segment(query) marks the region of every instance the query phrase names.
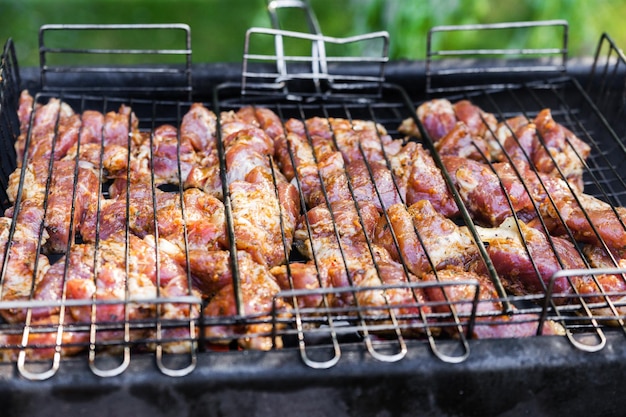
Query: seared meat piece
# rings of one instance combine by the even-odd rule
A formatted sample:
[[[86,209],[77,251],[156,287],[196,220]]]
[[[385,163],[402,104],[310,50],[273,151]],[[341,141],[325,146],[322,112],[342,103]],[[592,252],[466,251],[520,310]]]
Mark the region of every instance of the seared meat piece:
[[[56,160],[63,158],[71,147],[75,145],[78,140],[79,134],[81,127],[81,121],[79,115],[74,114],[70,116],[59,120],[55,130],[48,132],[52,135],[38,136],[40,140],[33,142],[31,138],[31,145],[29,150],[28,159],[32,161],[43,160],[49,160],[51,157]]]
[[[248,173],[247,181],[233,181],[229,186],[232,209],[233,224],[237,248],[249,252],[255,261],[263,265],[274,266],[286,262],[294,231],[296,218],[299,212],[299,201],[296,188],[284,179],[277,178],[276,188],[270,173],[264,174],[262,167],[257,167]],[[283,242],[283,233],[285,238]]]
[[[49,188],[47,188],[49,162],[41,159],[30,163],[24,167],[25,171],[24,181],[22,185],[22,203],[27,200],[42,207],[46,206],[45,223],[49,236],[45,249],[51,253],[60,253],[64,252],[69,241],[73,239],[70,228],[72,221],[74,230],[77,229],[86,211],[97,199],[100,183],[90,164],[79,161],[77,169],[75,161],[56,161],[53,166]],[[10,175],[7,193],[13,202],[17,197],[21,172],[19,168]]]
[[[566,128],[554,120],[549,109],[543,109],[534,120],[539,138],[533,151],[533,161],[538,171],[554,176],[562,176],[576,189],[582,192],[583,188],[582,174],[585,162],[590,153],[590,147]]]
[[[410,333],[422,333],[424,322],[420,313],[427,315],[432,312],[431,307],[427,305],[424,289],[419,287],[410,288],[409,283],[419,283],[418,277],[405,271],[403,265],[390,259],[378,259],[375,268],[370,267],[356,272],[352,278],[353,282],[358,283],[358,291],[356,297],[359,306],[365,309],[364,314],[368,318],[389,316],[391,310],[396,317],[400,326],[410,326]],[[367,289],[371,287],[382,286],[389,286],[383,289]]]
[[[577,284],[578,293],[585,298],[586,303],[607,303],[609,300],[615,307],[615,312],[608,306],[605,307],[593,308],[593,314],[599,316],[614,317],[616,313],[622,317],[626,311],[626,279],[623,273],[618,273],[614,274],[598,274],[593,276],[586,276],[578,279]],[[626,258],[611,256],[601,247],[586,244],[583,248],[583,252],[591,268],[623,269],[626,268]]]
[[[183,117],[180,128],[180,135],[185,141],[189,141],[196,152],[203,152],[217,148],[217,141],[216,137],[217,127],[217,119],[215,114],[200,103],[193,103],[188,111]]]
[[[56,263],[48,272],[43,282],[56,284],[45,287],[48,293],[60,293],[62,284],[65,284],[67,297],[72,299],[120,301],[95,306],[96,321],[100,323],[120,323],[125,321],[127,317],[131,322],[153,317],[158,313],[162,319],[190,320],[199,315],[199,306],[177,303],[165,303],[159,306],[146,300],[191,295],[200,296],[188,286],[187,275],[184,270],[170,254],[177,252],[167,241],[161,240],[157,246],[153,236],[148,236],[143,240],[132,235],[128,235],[128,243],[122,232],[99,242],[97,247],[91,244],[74,245],[66,258]],[[68,308],[73,318],[80,323],[91,323],[92,305],[74,306]],[[120,331],[98,331],[98,340],[107,340],[120,338]],[[181,347],[181,342],[164,344],[165,351],[179,351]],[[144,331],[138,330],[133,334],[139,338]],[[63,264],[69,262],[68,268]]]
[[[536,146],[537,138],[536,127],[526,116],[520,115],[506,120],[498,124],[496,131],[496,137],[497,137],[502,149],[505,153],[500,153],[496,159],[502,161],[507,161],[506,154],[512,161],[524,161],[530,165],[532,162],[533,151]]]
[[[416,110],[418,118],[434,144],[455,128],[456,124],[460,122],[466,125],[471,136],[483,138],[489,142],[494,140],[493,136],[497,123],[495,116],[484,111],[467,100],[461,100],[453,104],[449,101],[445,99],[435,99],[422,103]],[[404,120],[399,129],[400,132],[406,135],[417,137],[422,137],[413,119],[408,118]]]
[[[179,193],[167,193],[168,198],[158,199],[157,219],[159,236],[177,245],[181,250],[185,250],[185,244],[189,248],[198,248],[204,250],[214,250],[226,247],[227,243],[226,230],[225,209],[223,203],[209,194],[197,189],[189,189],[184,191],[183,195],[184,213],[181,205]],[[185,242],[185,230],[186,232],[186,244]]]
[[[566,179],[573,188],[579,191],[583,190],[582,174],[585,162],[589,155],[591,148],[568,129],[556,122],[553,118],[549,109],[543,109],[531,122],[525,116],[517,116],[503,122],[498,126],[497,133],[498,139],[510,159],[515,163],[519,161],[529,164],[537,171],[554,177]],[[506,157],[502,153],[498,159],[504,161]]]
[[[295,245],[302,254],[310,259],[314,258],[314,251],[316,246],[324,246],[319,242],[330,239],[332,246],[337,246],[336,232],[346,245],[351,245],[357,242],[366,242],[367,238],[371,239],[374,228],[379,216],[378,209],[371,203],[365,202],[359,205],[358,213],[354,201],[338,201],[332,203],[330,211],[325,205],[318,206],[308,211],[298,222],[295,233]],[[307,222],[311,231],[310,236],[307,226]]]
[[[100,144],[103,142],[103,130],[105,118],[101,112],[92,110],[84,110],[80,116],[82,124],[79,139],[80,144],[89,144],[93,143]]]
[[[400,146],[400,142],[392,140],[383,126],[379,124],[369,121],[357,120],[351,120],[336,118],[329,118],[327,123],[330,123],[332,134],[336,143],[345,160],[348,164],[352,162],[365,159],[370,162],[385,162],[385,153],[396,153]]]
[[[193,147],[188,137],[184,136],[178,137],[178,131],[174,126],[168,125],[161,125],[154,130],[151,138],[141,145],[147,147],[146,151],[139,150],[140,154],[145,153],[151,158],[151,163],[146,167],[154,173],[154,180],[156,185],[167,184],[175,184],[185,183],[196,162],[196,155]],[[149,171],[145,174],[149,175]]]
[[[151,185],[144,183],[131,183],[128,207],[125,190],[114,199],[101,199],[99,208],[96,203],[90,206],[80,227],[81,235],[84,241],[95,242],[97,229],[100,239],[105,239],[114,234],[125,231],[128,224],[129,231],[142,238],[155,232],[155,226],[158,227],[159,236],[177,245],[182,251],[186,248],[200,248],[204,250],[213,250],[227,246],[225,213],[223,203],[214,197],[198,189],[185,190],[183,194],[184,214],[181,205],[181,196],[177,193],[168,193],[154,188],[154,197]],[[153,197],[156,202],[156,210],[154,210]],[[156,211],[158,218],[153,217]],[[128,218],[125,216],[128,209]]]
[[[544,218],[551,219],[552,234],[561,234],[565,232],[564,227],[566,226],[577,241],[598,245],[603,241],[611,250],[619,252],[626,249],[626,208],[613,206],[592,196],[578,192],[570,187],[566,181],[546,175],[540,175],[544,187],[536,189],[535,200],[539,202],[539,209]]]
[[[488,165],[475,161],[454,156],[443,156],[442,161],[470,214],[476,219],[495,226],[499,224],[507,217],[512,216],[512,210],[507,196],[497,175]],[[525,206],[519,207],[513,206],[513,210],[523,209]],[[512,205],[517,201],[511,200]]]
[[[323,305],[324,295],[317,291],[320,288],[329,288],[329,282],[328,272],[324,269],[318,269],[313,261],[303,263],[291,263],[274,267],[270,271],[278,284],[282,290],[289,290],[293,289],[302,290],[310,290],[309,294],[297,296],[295,304],[301,308],[316,308]],[[331,300],[332,296],[326,296]],[[291,299],[285,300],[291,302]]]
[[[245,180],[246,175],[254,168],[258,166],[269,166],[269,156],[274,154],[274,145],[272,139],[262,130],[258,128],[250,127],[248,128],[239,130],[223,138],[223,143],[225,150],[226,167],[227,171],[226,176],[228,184],[238,181]]]
[[[474,325],[472,329],[472,337],[480,339],[491,338],[514,338],[535,336],[538,332],[538,316],[531,314],[502,314],[502,307],[493,284],[486,275],[466,271],[453,267],[424,275],[424,280],[428,282],[438,282],[442,285],[425,287],[426,296],[431,302],[442,303],[434,305],[433,309],[439,313],[451,313],[454,309],[465,329],[471,317],[477,287],[479,292]],[[545,321],[541,334],[546,335],[564,335],[564,330],[562,326],[552,321]],[[450,317],[446,322],[445,330],[452,335],[457,335],[457,329]]]
[[[8,217],[0,217],[0,270],[4,269],[4,273],[1,277],[0,296],[2,301],[13,301],[28,300],[36,283],[40,281],[49,267],[48,258],[38,253],[38,244],[44,245],[48,236],[45,230],[40,234],[40,230],[43,220],[43,209],[38,205],[24,203],[21,207],[16,220]],[[0,316],[9,323],[23,322],[25,315],[25,311],[16,309],[0,309]],[[15,230],[12,236],[11,233],[12,222],[15,222]],[[13,216],[13,208],[11,208],[9,215]]]
[[[321,159],[318,159],[317,170],[323,184],[316,188],[312,189],[310,194],[305,196],[308,206],[313,208],[319,205],[327,204],[327,199],[329,203],[339,201],[343,201],[347,199],[352,199],[348,183],[348,179],[344,160],[340,152],[335,151],[326,153]]]
[[[278,164],[286,178],[294,184],[298,185],[308,207],[312,207],[315,205],[311,201],[311,196],[318,196],[322,195],[321,184],[321,175],[318,169],[316,157],[305,133],[305,127],[303,123],[295,119],[291,119],[286,122],[287,136],[279,138],[276,142],[276,154]]]
[[[273,328],[271,314],[275,311],[278,315],[286,314],[287,305],[279,298],[275,298],[280,289],[267,267],[254,261],[247,252],[240,251],[237,258],[239,275],[238,284],[243,310],[238,313],[235,295],[235,282],[221,277],[217,280],[222,284],[217,287],[214,295],[209,301],[204,310],[205,320],[204,335],[210,343],[214,340],[222,344],[225,340],[237,339],[241,347],[265,350],[273,349],[275,342],[277,347],[281,347],[281,340],[271,337]],[[235,324],[224,324],[224,318],[234,317],[239,314],[248,317],[248,323],[239,325]],[[229,257],[223,257],[221,265],[213,265],[225,274],[232,275]]]
[[[473,135],[467,125],[459,121],[448,133],[435,143],[435,148],[440,155],[452,155],[471,159],[479,161],[483,161],[490,158],[490,152],[487,142],[480,136]]]
[[[549,286],[552,275],[559,270],[585,268],[586,266],[583,258],[572,243],[562,238],[548,236],[544,233],[527,225],[520,221],[516,222],[513,217],[508,217],[498,228],[488,228],[476,227],[482,240],[488,244],[486,250],[496,270],[502,279],[505,288],[514,294],[520,295],[527,294],[543,294]],[[565,276],[554,281],[553,293],[556,301],[563,303],[569,300],[561,298],[567,296],[573,292],[573,287]],[[482,262],[478,264],[478,270],[485,272]]]
[[[453,129],[458,120],[451,102],[445,99],[434,99],[421,104],[417,109],[417,117],[434,143],[440,139]],[[421,137],[419,130],[412,119],[407,119],[399,129],[402,133],[417,137]]]
[[[237,111],[234,115],[235,119],[250,125],[261,128],[272,140],[277,140],[279,137],[284,135],[284,130],[283,125],[279,117],[270,109],[262,107],[244,106]]]
[[[20,132],[22,135],[27,133],[31,122],[31,115],[33,110],[37,110],[41,105],[38,103],[36,104],[33,97],[30,94],[28,90],[22,90],[19,97],[18,106],[18,117],[20,124]],[[24,138],[21,140],[25,140],[25,136]]]
[[[425,199],[430,201],[437,211],[447,217],[454,217],[458,215],[459,211],[452,195],[447,186],[442,173],[435,163],[428,151],[423,148],[421,144],[410,142],[395,156],[391,160],[393,171],[400,180],[400,184],[406,184],[406,204],[411,205],[421,200]]]
[[[26,148],[26,142],[29,141],[28,146],[28,159],[31,160],[35,154],[41,156],[50,155],[51,144],[54,137],[57,125],[60,127],[68,124],[68,128],[63,128],[63,131],[69,130],[68,134],[64,136],[63,142],[58,145],[63,148],[70,147],[67,143],[72,141],[76,119],[73,111],[69,105],[55,98],[51,98],[45,105],[35,105],[34,115],[30,114],[28,108],[32,109],[32,98],[26,93],[20,97],[21,106],[20,115],[20,124],[23,129],[15,144],[18,166],[20,166],[24,159]],[[32,117],[32,126],[30,122],[29,116]],[[71,125],[72,129],[68,129]]]
[[[123,105],[122,104],[117,112],[111,111],[106,113],[102,132],[102,141],[104,145],[115,144],[123,146],[128,146],[129,142],[134,141],[139,132],[138,131],[138,120],[130,107]]]
[[[366,162],[360,159],[352,162],[347,165],[346,169],[353,192],[354,199],[359,202],[364,201],[368,201],[372,203],[382,212],[395,204],[401,203],[405,200],[406,191],[403,186],[395,177],[392,171],[388,168],[384,162]],[[349,198],[352,196],[348,195],[344,198]]]
[[[222,199],[222,187],[220,173],[219,174],[220,167],[218,155],[216,134],[217,124],[217,118],[215,114],[200,103],[194,103],[189,110],[184,116],[180,128],[181,142],[190,142],[196,153],[195,164],[190,165],[190,170],[185,179],[185,188],[197,187],[201,189],[215,197]]]
[[[7,362],[16,362],[21,351],[25,351],[26,361],[45,361],[53,358],[57,348],[57,339],[58,333],[56,329],[59,325],[65,326],[61,335],[60,346],[59,346],[61,357],[65,357],[78,354],[89,344],[89,331],[77,331],[71,330],[71,325],[75,323],[71,316],[65,315],[62,324],[58,315],[54,315],[48,317],[32,320],[30,324],[28,339],[25,349],[21,347],[23,342],[23,335],[22,331],[17,333],[5,332],[0,333],[0,343],[4,346],[16,348],[8,348],[0,350],[0,361]],[[56,330],[51,332],[42,330],[52,328]]]
[[[402,265],[393,260],[386,249],[371,242],[376,221],[379,217],[376,207],[367,201],[360,203],[359,212],[355,209],[353,201],[339,201],[331,204],[331,210],[324,206],[319,206],[306,213],[301,220],[296,231],[296,247],[311,260],[307,264],[295,266],[293,270],[282,267],[271,271],[277,276],[282,288],[310,289],[330,287],[346,290],[327,295],[329,305],[342,306],[350,306],[356,303],[362,307],[377,307],[368,314],[382,314],[391,304],[406,303],[407,309],[399,309],[404,314],[415,313],[415,308],[423,307],[421,290],[405,287],[371,290],[366,288],[387,284],[392,285],[417,281],[417,277],[405,271]],[[297,301],[303,306],[316,306],[323,301],[319,294],[310,294]]]
[[[473,104],[468,100],[460,100],[453,105],[455,115],[458,120],[467,126],[470,134],[475,137],[481,137],[488,141],[493,140],[493,133],[497,126],[497,121],[494,115],[484,111],[477,106]]]
[[[215,186],[219,184],[221,189],[220,181],[210,176],[215,175],[219,176],[219,166],[208,168],[199,165],[199,158],[192,145],[189,135],[179,135],[178,129],[171,125],[161,125],[155,129],[151,135],[142,135],[143,141],[137,146],[133,147],[133,152],[131,164],[132,176],[138,178],[145,178],[144,181],[149,181],[153,173],[155,185],[159,186],[164,184],[181,185],[186,188],[197,186],[204,189],[205,183],[210,191],[216,193]],[[203,162],[208,161],[203,154]]]
[[[390,207],[387,213],[389,224],[384,216],[379,219],[374,234],[374,241],[386,248],[394,259],[405,264],[413,274],[420,276],[434,269],[440,269],[450,265],[464,266],[477,256],[477,249],[465,227],[459,227],[450,220],[439,214],[428,200],[421,200],[406,209],[403,205],[399,204]]]
[[[75,145],[70,148],[62,160],[67,160],[72,161],[76,159],[90,163],[94,166],[94,170],[98,171],[101,165],[104,170],[102,180],[119,178],[126,176],[126,172],[128,165],[128,148],[124,146],[112,144],[103,147],[100,143],[86,143],[85,144]]]

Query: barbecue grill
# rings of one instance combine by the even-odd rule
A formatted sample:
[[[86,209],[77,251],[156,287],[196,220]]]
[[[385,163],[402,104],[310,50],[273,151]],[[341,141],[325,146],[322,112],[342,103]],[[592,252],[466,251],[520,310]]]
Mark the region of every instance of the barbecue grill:
[[[304,415],[391,415],[426,414],[449,415],[587,414],[620,415],[614,399],[620,394],[624,349],[623,293],[562,294],[553,289],[557,279],[625,273],[619,266],[556,272],[541,294],[512,295],[504,288],[474,223],[458,192],[453,194],[462,214],[458,224],[467,227],[496,291],[501,310],[480,312],[478,296],[466,301],[445,300],[446,310],[433,310],[443,303],[415,298],[408,304],[359,305],[330,305],[329,298],[361,295],[376,291],[388,295],[395,289],[447,289],[461,284],[478,289],[481,284],[473,279],[453,283],[412,281],[394,284],[280,290],[274,297],[271,310],[255,314],[247,314],[242,297],[234,221],[230,190],[225,186],[223,193],[236,314],[162,320],[159,312],[169,304],[206,308],[206,301],[191,292],[178,297],[160,296],[140,302],[154,306],[155,313],[139,320],[96,322],[95,310],[120,303],[126,312],[138,303],[134,300],[68,299],[43,301],[33,298],[0,302],[1,310],[58,307],[62,313],[58,321],[37,325],[29,312],[21,324],[2,322],[0,330],[11,337],[0,348],[15,355],[12,361],[1,364],[3,403],[10,415],[74,413],[104,414],[122,409],[127,413],[169,415],[255,415],[284,411]],[[42,63],[37,79],[28,78],[32,70],[19,70],[11,39],[5,44],[1,66],[0,143],[2,147],[0,200],[3,210],[13,206],[7,193],[9,176],[19,167],[13,145],[19,133],[18,100],[22,87],[27,85],[39,105],[58,97],[79,113],[89,109],[107,113],[128,104],[139,119],[139,130],[150,133],[163,124],[179,126],[193,102],[202,102],[217,114],[251,106],[270,109],[284,121],[292,118],[303,121],[313,117],[374,121],[397,141],[410,141],[398,130],[403,121],[411,118],[421,130],[422,142],[440,168],[444,165],[414,110],[429,98],[467,99],[503,120],[522,113],[532,119],[541,109],[550,108],[555,119],[593,148],[584,166],[584,192],[616,207],[625,205],[623,171],[624,150],[623,94],[625,57],[608,36],[602,35],[593,61],[567,66],[567,22],[549,22],[433,28],[428,38],[458,31],[524,30],[548,27],[563,31],[560,46],[538,50],[435,51],[429,47],[425,69],[415,64],[387,62],[387,35],[381,32],[342,40],[322,35],[312,23],[311,34],[253,27],[247,32],[242,71],[232,67],[213,78],[215,70],[202,65],[192,66],[188,28],[183,25],[96,26],[86,25],[50,25],[40,28]],[[131,53],[181,56],[184,63],[142,67],[67,66],[50,64],[48,54],[116,54],[130,51],[70,50],[45,45],[48,31],[137,30],[183,31],[183,46],[174,50],[135,50]],[[476,340],[471,331],[483,317],[495,317],[494,326],[531,323],[537,331],[535,337]],[[63,336],[70,331],[89,335],[78,346],[80,354],[66,357]],[[75,307],[87,307],[93,312],[89,322],[65,323],[62,317]],[[270,352],[241,348],[237,338],[270,340]],[[220,335],[217,328],[264,324],[261,332]],[[309,43],[311,56],[290,56],[289,42]],[[350,57],[344,46],[364,42],[371,55]],[[542,330],[550,321],[561,324],[565,336],[541,336]],[[218,134],[221,183],[227,184],[223,137]],[[316,295],[324,301],[317,308],[299,307],[299,300]],[[182,201],[183,187],[179,182],[163,189]],[[304,262],[300,255],[285,246],[289,266]],[[255,51],[255,41],[267,46],[265,37],[276,47],[269,54]],[[184,353],[166,353],[170,342],[185,342]],[[32,334],[54,335],[45,342],[29,342]],[[33,360],[29,352],[50,351],[45,360]],[[119,339],[101,339],[106,332],[119,332]],[[167,330],[183,331],[184,336],[172,339]],[[450,189],[455,189],[450,174],[443,175]],[[278,167],[270,160],[275,185]],[[62,255],[48,255],[52,264],[59,261]],[[159,187],[152,183],[152,201]]]

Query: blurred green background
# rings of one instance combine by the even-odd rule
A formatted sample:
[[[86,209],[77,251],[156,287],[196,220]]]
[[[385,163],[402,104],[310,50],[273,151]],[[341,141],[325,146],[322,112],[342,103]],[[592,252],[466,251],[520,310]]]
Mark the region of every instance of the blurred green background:
[[[626,0],[519,0],[515,1],[485,0],[310,0],[310,4],[318,19],[322,30],[326,35],[340,37],[380,30],[389,31],[391,40],[389,53],[391,59],[424,59],[428,29],[434,26],[462,24],[554,19],[566,19],[569,23],[569,56],[592,56],[601,33],[608,32],[619,45],[626,45],[626,26],[622,21],[626,13]],[[270,22],[266,8],[267,0],[60,0],[0,0],[0,42],[12,37],[16,45],[19,65],[24,66],[35,66],[39,64],[38,45],[38,29],[42,24],[53,23],[186,23],[191,26],[193,62],[239,62],[243,53],[245,31],[253,26],[270,27]],[[549,42],[549,39],[512,37],[503,41],[510,47],[528,46],[537,47]],[[479,47],[490,39],[467,36],[456,40],[458,47],[469,48]],[[128,33],[100,39],[107,47],[128,41]],[[289,29],[297,29],[301,19],[288,19]],[[63,40],[69,48],[78,40],[75,35]],[[149,43],[160,41],[155,37],[144,40]]]

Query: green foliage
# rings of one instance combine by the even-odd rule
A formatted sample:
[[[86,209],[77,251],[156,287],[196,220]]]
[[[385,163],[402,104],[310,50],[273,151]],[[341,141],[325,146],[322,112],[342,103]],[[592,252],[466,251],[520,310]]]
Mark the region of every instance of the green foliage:
[[[626,15],[626,0],[518,0],[514,2],[498,0],[309,0],[324,33],[330,36],[341,37],[381,30],[389,31],[391,40],[389,55],[391,59],[425,59],[427,31],[433,26],[500,22],[563,19],[569,21],[569,42],[570,56],[592,55],[602,31],[609,33],[619,45],[626,45],[626,28],[621,23],[621,17]],[[266,8],[266,0],[178,0],[0,0],[0,44],[10,36],[16,42],[19,62],[23,66],[39,65],[38,42],[38,28],[45,23],[187,23],[192,27],[193,62],[241,62],[246,29],[254,26],[269,27],[270,23]],[[499,43],[506,47],[538,47],[550,43],[556,33],[541,33],[529,34],[512,33],[508,36],[493,39],[483,33],[466,33],[435,41],[435,47],[481,48]],[[100,39],[102,47],[116,46],[128,40],[123,36]],[[289,29],[306,28],[297,18],[289,18]],[[65,46],[71,47],[78,42],[75,37],[67,37]],[[149,44],[156,43],[157,39],[148,37],[144,40]]]

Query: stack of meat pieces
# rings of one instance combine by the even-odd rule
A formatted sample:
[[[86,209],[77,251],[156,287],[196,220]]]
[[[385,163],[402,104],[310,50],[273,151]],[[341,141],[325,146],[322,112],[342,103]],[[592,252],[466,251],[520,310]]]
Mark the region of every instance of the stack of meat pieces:
[[[165,124],[145,132],[129,106],[104,114],[88,109],[77,115],[68,105],[54,98],[40,105],[26,91],[21,96],[19,112],[22,133],[15,145],[20,167],[11,175],[7,191],[14,204],[0,220],[0,237],[3,250],[2,300],[25,301],[84,300],[64,307],[0,310],[5,322],[53,325],[137,323],[157,318],[172,323],[155,336],[149,326],[132,326],[131,341],[161,340],[166,351],[186,351],[196,327],[180,325],[205,314],[204,338],[217,342],[237,340],[242,347],[267,349],[281,345],[268,318],[277,310],[290,314],[295,307],[323,315],[327,308],[350,312],[369,322],[396,320],[411,334],[422,334],[424,326],[438,326],[453,336],[475,311],[473,337],[515,337],[537,335],[539,318],[505,311],[473,235],[458,220],[461,212],[446,180],[445,171],[475,223],[482,242],[506,289],[515,294],[545,294],[552,274],[559,269],[620,265],[626,242],[621,210],[583,193],[582,174],[590,148],[543,110],[532,120],[520,117],[498,123],[494,116],[465,101],[453,104],[444,100],[429,101],[416,110],[420,123],[440,155],[443,166],[438,166],[429,150],[418,141],[393,140],[382,125],[370,121],[319,117],[282,120],[268,108],[246,107],[217,115],[199,103],[193,104],[177,126]],[[574,292],[601,301],[600,293],[623,288],[621,275],[556,280],[552,289],[560,302],[568,302]],[[62,331],[65,353],[73,353],[90,340],[89,332]],[[54,347],[57,333],[32,333],[29,342]],[[125,337],[118,330],[97,330],[94,342],[113,341]],[[543,334],[562,334],[561,326],[549,321],[542,328]],[[420,134],[412,118],[399,128],[408,135]],[[6,344],[20,345],[22,335],[3,335]],[[280,291],[296,289],[295,296],[283,297]],[[39,350],[31,355],[49,355],[49,350]],[[247,320],[232,320],[239,314]]]
[[[571,131],[554,120],[549,109],[543,109],[532,118],[520,115],[498,122],[494,115],[485,112],[467,100],[452,103],[444,99],[435,99],[421,105],[416,111],[422,127],[421,132],[413,119],[406,119],[400,128],[405,134],[420,137],[425,134],[429,137],[463,203],[478,226],[477,231],[486,248],[487,253],[506,289],[514,294],[542,294],[549,290],[556,304],[584,302],[598,306],[591,309],[596,315],[623,315],[626,283],[622,274],[585,275],[558,278],[551,282],[552,275],[561,269],[623,268],[626,263],[626,208],[614,206],[584,193],[583,174],[591,148]],[[486,273],[484,263],[476,263],[468,269]]]

